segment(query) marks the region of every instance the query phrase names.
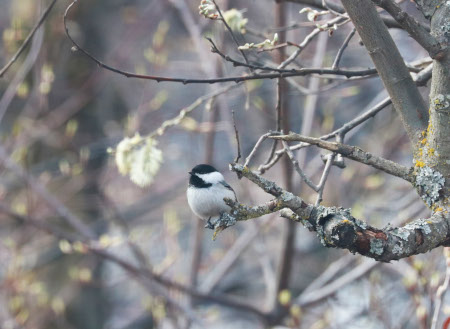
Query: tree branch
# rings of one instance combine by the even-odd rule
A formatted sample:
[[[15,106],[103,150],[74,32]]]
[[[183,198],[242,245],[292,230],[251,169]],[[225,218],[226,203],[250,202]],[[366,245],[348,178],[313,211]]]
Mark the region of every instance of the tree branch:
[[[18,58],[28,45],[36,32],[46,19],[51,10],[55,4],[57,0],[53,0],[41,16],[39,20],[34,27],[30,32],[22,44],[17,51],[9,61],[0,71],[0,78],[3,77],[3,76],[10,67]]]
[[[376,156],[364,151],[358,147],[335,142],[331,142],[316,138],[304,136],[292,133],[288,135],[276,136],[269,136],[269,138],[287,141],[298,141],[314,145],[327,150],[341,154],[348,158],[370,166],[387,173],[403,179],[411,183],[414,183],[414,177],[412,174],[413,170],[389,160]]]
[[[442,210],[434,213],[429,219],[418,219],[402,227],[387,227],[383,229],[378,229],[352,216],[349,209],[330,207],[316,206],[307,203],[299,197],[282,189],[273,182],[266,179],[249,170],[250,169],[238,164],[231,164],[230,169],[239,175],[245,177],[257,185],[267,193],[272,195],[276,198],[260,206],[252,207],[243,205],[226,198],[226,201],[232,208],[231,214],[224,214],[215,225],[223,229],[241,220],[245,220],[281,210],[280,215],[303,224],[311,231],[315,231],[324,246],[329,247],[345,249],[380,261],[387,262],[426,252],[442,245],[447,246],[450,242],[450,214]]]
[[[422,98],[408,71],[407,67],[385,25],[384,25],[371,0],[361,0],[357,1],[349,0],[341,0],[343,4],[354,24],[379,73],[385,87],[389,94],[394,106],[402,121],[405,129],[412,144],[412,148],[417,151],[422,131],[426,128],[428,119],[427,107]]]
[[[324,10],[331,9],[331,10],[341,14],[345,13],[345,9],[337,3],[331,2],[326,2],[326,6],[323,5],[323,0],[284,0],[291,2],[306,5],[312,6]],[[401,25],[391,17],[385,16],[380,16],[386,26],[389,28],[395,28],[404,29]],[[430,31],[430,27],[425,24],[419,23],[426,31]]]
[[[63,17],[65,30],[66,34],[69,39],[75,46],[75,50],[78,50],[99,66],[107,70],[111,71],[129,78],[133,78],[149,80],[153,80],[159,82],[173,82],[187,84],[208,84],[230,82],[238,83],[243,81],[263,79],[270,79],[291,77],[298,76],[303,76],[312,74],[327,75],[335,75],[344,76],[348,78],[358,76],[365,76],[378,74],[375,69],[355,70],[346,70],[336,69],[336,70],[320,68],[308,68],[296,70],[292,70],[288,72],[258,74],[244,75],[240,76],[217,78],[198,79],[186,78],[175,78],[158,76],[137,74],[119,69],[106,64],[101,61],[80,46],[72,37],[69,32],[67,25],[67,16],[70,10],[77,1],[73,1],[67,8]]]
[[[385,10],[407,31],[411,37],[417,41],[429,54],[431,58],[436,58],[442,55],[442,47],[438,40],[433,36],[411,16],[400,8],[394,1],[390,0],[371,0],[377,5]]]

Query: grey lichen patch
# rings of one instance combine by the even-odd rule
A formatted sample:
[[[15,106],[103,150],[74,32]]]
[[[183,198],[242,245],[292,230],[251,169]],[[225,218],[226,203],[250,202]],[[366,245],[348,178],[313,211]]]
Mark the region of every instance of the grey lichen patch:
[[[333,242],[327,240],[326,233],[324,230],[325,225],[327,222],[327,220],[333,217],[338,216],[343,220],[348,221],[354,223],[354,219],[351,215],[350,209],[346,209],[341,207],[327,207],[319,206],[316,210],[316,217],[315,215],[316,223],[316,231],[319,238],[321,242],[324,246],[334,246]],[[331,238],[336,239],[336,236]]]
[[[427,166],[417,169],[416,180],[416,185],[422,198],[428,206],[432,206],[433,203],[439,200],[439,193],[443,188],[445,183],[445,179],[442,174],[435,170]]]
[[[294,199],[295,197],[292,193],[288,192],[284,192],[280,197],[283,202],[288,202]]]
[[[419,219],[415,221],[406,225],[405,228],[406,229],[411,231],[415,229],[417,229],[421,230],[426,234],[427,234],[431,233],[431,229],[429,223],[424,219]]]
[[[400,244],[397,244],[393,247],[392,252],[393,254],[398,255],[403,253],[403,248],[402,243],[398,243]]]
[[[440,111],[450,109],[450,95],[448,95],[438,94],[432,101],[432,105],[435,110]],[[448,22],[443,26],[441,27],[445,34],[450,36],[450,22]]]
[[[216,230],[219,228],[227,228],[236,224],[236,219],[234,216],[227,213],[223,213],[213,224],[213,225]]]
[[[373,254],[381,256],[383,254],[384,250],[383,244],[383,240],[374,238],[370,242],[370,252]]]
[[[444,36],[449,37],[450,35],[450,22],[445,22],[441,27],[442,33],[443,31]]]
[[[357,226],[364,230],[367,229],[368,226],[367,223],[364,222],[355,218],[354,221]]]
[[[409,236],[410,236],[410,232],[407,230],[403,228],[396,228],[392,230],[391,231],[390,233],[395,236],[396,236],[405,241],[407,241]]]
[[[347,217],[348,219],[352,218],[351,215],[351,209],[347,209],[340,207],[327,207],[319,206],[317,209],[317,219],[318,221],[330,216],[334,215],[339,214],[344,217]]]

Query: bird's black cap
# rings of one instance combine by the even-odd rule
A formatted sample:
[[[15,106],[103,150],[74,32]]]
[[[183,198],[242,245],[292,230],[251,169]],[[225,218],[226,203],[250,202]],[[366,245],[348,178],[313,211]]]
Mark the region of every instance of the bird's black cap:
[[[218,171],[212,166],[207,164],[198,164],[200,165],[196,165],[191,171],[190,174],[206,174]]]

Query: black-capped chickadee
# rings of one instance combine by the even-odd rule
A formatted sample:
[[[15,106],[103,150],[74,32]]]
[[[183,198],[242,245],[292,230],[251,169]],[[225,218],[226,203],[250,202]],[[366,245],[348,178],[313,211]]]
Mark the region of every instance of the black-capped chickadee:
[[[187,197],[189,205],[194,214],[204,220],[207,220],[207,225],[204,227],[215,229],[211,221],[215,222],[220,216],[222,214],[230,211],[230,207],[224,202],[224,198],[228,198],[237,201],[236,194],[229,184],[225,182],[223,175],[210,165],[206,164],[199,164],[192,169],[189,173],[190,177],[187,193]]]

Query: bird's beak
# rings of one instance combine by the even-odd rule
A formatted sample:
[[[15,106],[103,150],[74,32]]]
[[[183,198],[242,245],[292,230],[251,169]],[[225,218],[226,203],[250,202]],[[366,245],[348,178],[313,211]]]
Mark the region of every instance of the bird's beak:
[[[194,174],[190,171],[191,172],[187,172],[191,175]]]

